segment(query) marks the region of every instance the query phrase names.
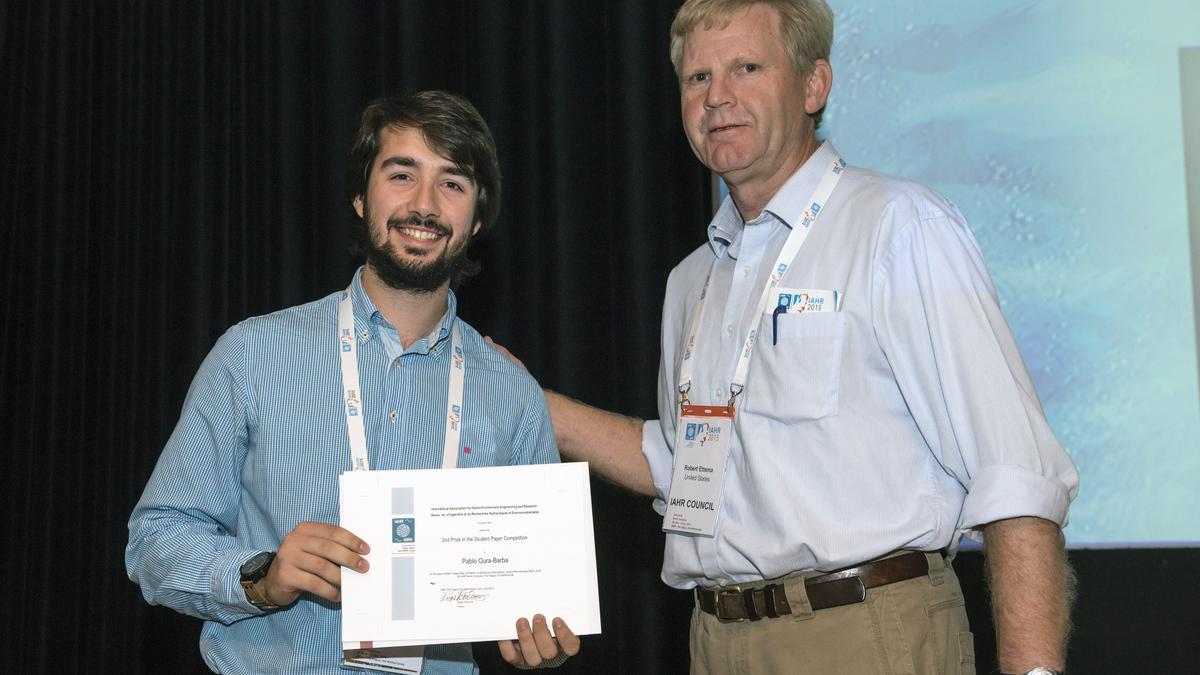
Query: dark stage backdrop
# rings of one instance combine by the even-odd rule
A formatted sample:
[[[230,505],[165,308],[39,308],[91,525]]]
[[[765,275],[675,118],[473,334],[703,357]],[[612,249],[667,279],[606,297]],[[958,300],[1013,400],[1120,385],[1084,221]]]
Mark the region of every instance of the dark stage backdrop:
[[[0,611],[4,672],[187,672],[203,670],[196,643],[200,622],[145,603],[122,569],[127,518],[175,421],[192,375],[219,333],[243,317],[305,302],[344,287],[356,265],[347,252],[350,210],[342,197],[343,159],[359,109],[377,94],[440,87],[465,94],[478,106],[496,135],[505,179],[501,223],[476,249],[485,271],[460,292],[463,317],[514,350],[544,383],[593,403],[630,414],[652,417],[660,299],[668,270],[703,239],[709,183],[683,139],[666,35],[677,0],[413,2],[76,2],[0,3],[0,273],[4,281],[0,399],[6,437],[2,529],[7,571]],[[604,634],[584,640],[584,650],[563,672],[673,673],[686,671],[690,597],[659,582],[662,536],[649,504],[596,481],[594,492]],[[1122,662],[1139,671],[1186,664],[1195,650],[1145,647],[1190,644],[1196,635],[1195,551],[1075,552],[1083,580],[1080,626],[1072,654],[1079,672],[1115,672]],[[961,561],[985,673],[992,657],[977,555]],[[505,672],[491,644],[476,649],[485,672]]]

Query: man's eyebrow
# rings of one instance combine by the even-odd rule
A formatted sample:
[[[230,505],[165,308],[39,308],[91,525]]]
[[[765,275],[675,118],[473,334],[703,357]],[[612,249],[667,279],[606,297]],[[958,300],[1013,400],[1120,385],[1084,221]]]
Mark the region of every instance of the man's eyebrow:
[[[382,161],[379,169],[384,170],[391,166],[410,167],[415,167],[419,166],[419,162],[412,157],[404,156],[392,156]]]
[[[474,176],[472,172],[456,164],[450,164],[443,168],[444,172],[449,174],[464,177],[474,183]]]
[[[390,166],[420,168],[421,162],[413,157],[405,156],[392,156],[383,160],[380,165],[380,171],[386,171]],[[444,173],[463,177],[474,182],[474,176],[472,172],[454,163],[448,163],[438,168]]]

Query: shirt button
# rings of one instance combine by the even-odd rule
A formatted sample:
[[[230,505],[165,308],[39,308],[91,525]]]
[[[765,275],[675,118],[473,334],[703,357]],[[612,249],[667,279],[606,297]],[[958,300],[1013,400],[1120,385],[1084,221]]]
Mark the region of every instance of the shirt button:
[[[733,324],[729,324],[726,328],[727,333],[731,334],[735,331],[735,327]]]
[[[723,396],[723,388],[719,387],[718,387],[715,392],[718,399],[722,398]]]
[[[743,273],[747,275],[751,273],[752,269],[750,265],[745,265],[743,268]]]
[[[394,365],[398,367],[402,365],[401,357],[397,357],[394,361]]]
[[[392,422],[396,422],[398,418],[398,412],[395,410],[393,410],[389,412],[389,417]]]

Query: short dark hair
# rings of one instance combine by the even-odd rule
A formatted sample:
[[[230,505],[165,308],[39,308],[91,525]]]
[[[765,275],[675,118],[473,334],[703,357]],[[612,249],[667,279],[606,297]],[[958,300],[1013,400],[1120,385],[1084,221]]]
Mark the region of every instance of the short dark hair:
[[[380,148],[380,134],[386,128],[420,130],[429,147],[454,163],[472,179],[477,189],[473,221],[481,223],[478,235],[489,230],[499,214],[501,178],[494,140],[488,127],[475,107],[463,97],[446,91],[432,90],[386,96],[370,102],[361,114],[358,128],[347,159],[346,190],[349,202],[361,198],[365,204],[371,170]]]

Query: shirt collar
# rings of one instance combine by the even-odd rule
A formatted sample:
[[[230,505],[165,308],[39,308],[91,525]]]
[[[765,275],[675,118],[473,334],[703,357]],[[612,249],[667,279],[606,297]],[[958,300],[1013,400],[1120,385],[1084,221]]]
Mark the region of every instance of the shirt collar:
[[[793,224],[802,220],[804,211],[809,205],[807,200],[813,192],[828,166],[838,154],[832,143],[825,140],[818,148],[770,199],[760,216],[748,223],[744,222],[730,195],[725,197],[708,228],[710,246],[718,257],[727,253],[736,260],[740,251],[741,234],[747,225],[752,226],[770,222],[774,218],[790,228]]]
[[[400,343],[398,332],[386,319],[378,309],[364,289],[362,282],[364,267],[360,266],[354,275],[351,285],[351,293],[355,323],[355,332],[361,343],[374,338],[382,338],[390,358],[396,358],[400,353],[392,354],[393,349],[398,352]],[[453,291],[449,291],[447,301],[447,310],[430,334],[416,341],[403,351],[404,354],[413,353],[428,354],[432,351],[440,353],[440,344],[448,338],[456,316],[457,300]]]
[[[730,195],[726,195],[708,227],[708,236],[710,244],[715,254],[719,257],[738,239],[744,224]]]

